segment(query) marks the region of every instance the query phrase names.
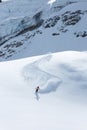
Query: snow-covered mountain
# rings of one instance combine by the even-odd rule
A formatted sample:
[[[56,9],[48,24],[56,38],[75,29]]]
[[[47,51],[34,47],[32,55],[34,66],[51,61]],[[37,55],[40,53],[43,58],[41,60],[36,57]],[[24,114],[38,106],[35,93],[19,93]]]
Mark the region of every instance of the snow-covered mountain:
[[[4,0],[0,5],[0,130],[87,130],[87,0],[8,0]],[[35,93],[35,88],[39,85],[40,89],[38,93]]]
[[[16,59],[31,56],[39,55],[48,53],[53,52],[66,51],[70,50],[77,51],[86,51],[87,47],[87,1],[75,1],[64,0],[66,1],[60,0],[53,0],[55,1],[49,0],[51,1],[45,0],[36,0],[38,1],[32,0],[19,0],[21,1],[15,0],[11,0],[6,2],[2,2],[0,5],[0,14],[1,12],[0,19],[0,61],[5,60]]]

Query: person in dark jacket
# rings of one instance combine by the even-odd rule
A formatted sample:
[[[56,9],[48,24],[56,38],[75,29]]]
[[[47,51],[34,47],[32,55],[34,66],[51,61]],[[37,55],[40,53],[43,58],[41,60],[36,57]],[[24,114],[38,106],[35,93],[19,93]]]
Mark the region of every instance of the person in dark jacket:
[[[40,89],[39,86],[37,86],[35,92],[37,93],[39,90]]]
[[[39,98],[38,92],[40,88],[38,85],[35,89],[35,90],[36,99],[39,100],[40,96]]]

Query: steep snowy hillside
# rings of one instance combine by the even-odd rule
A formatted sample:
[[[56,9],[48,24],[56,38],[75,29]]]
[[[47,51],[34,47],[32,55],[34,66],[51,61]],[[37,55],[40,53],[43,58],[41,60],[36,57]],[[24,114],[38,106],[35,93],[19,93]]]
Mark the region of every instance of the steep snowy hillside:
[[[87,1],[83,1],[79,0],[75,1],[64,0],[66,1],[60,0],[48,0],[36,0],[38,1],[32,0],[11,0],[6,2],[2,2],[0,5],[0,56],[0,61],[6,60],[17,59],[19,58],[31,56],[43,54],[51,52],[65,51],[67,50],[82,51],[86,51],[87,49]]]
[[[32,88],[39,85],[41,89],[39,92],[39,93],[44,94],[48,94],[52,92],[56,92],[58,88],[58,91],[56,96],[61,95],[65,97],[66,94],[66,98],[70,93],[69,97],[70,99],[70,95],[82,96],[82,98],[78,100],[80,100],[80,103],[82,99],[84,96],[84,101],[82,102],[87,102],[87,97],[86,99],[87,93],[86,87],[87,85],[87,61],[86,56],[87,58],[87,52],[79,52],[69,51],[71,52],[66,51],[68,52],[64,52],[53,54],[49,54],[34,62],[25,66],[22,73],[23,73],[23,76],[26,82],[27,80],[30,87],[31,86]]]
[[[4,0],[4,2],[0,3],[0,61],[5,61],[0,63],[0,130],[87,130],[87,0]],[[35,90],[38,85],[41,89],[35,94]]]
[[[86,130],[87,128],[87,52],[73,52],[69,51],[71,52],[64,52],[52,54],[36,57],[28,58],[20,60],[17,60],[5,62],[0,62],[0,130],[55,130]],[[39,94],[35,95],[35,88],[38,84],[40,88]]]

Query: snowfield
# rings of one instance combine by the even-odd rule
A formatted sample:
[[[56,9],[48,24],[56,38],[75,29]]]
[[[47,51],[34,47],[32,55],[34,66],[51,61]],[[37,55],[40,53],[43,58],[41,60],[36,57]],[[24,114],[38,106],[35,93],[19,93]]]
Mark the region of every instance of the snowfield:
[[[87,0],[3,0],[4,2],[0,3],[0,130],[87,130]],[[36,95],[35,90],[38,85],[40,88],[39,92]]]
[[[59,130],[57,129],[64,130],[78,130],[76,129],[82,130],[86,130],[87,128],[87,73],[87,52],[76,52],[71,51],[67,52],[64,52],[44,55],[44,56],[33,57],[20,60],[17,60],[5,62],[1,62],[0,65],[0,107],[0,130],[22,130],[27,129],[36,130],[40,129],[44,130],[54,130],[52,129]],[[40,86],[40,90],[38,94],[39,95],[35,95],[35,89],[38,84]]]

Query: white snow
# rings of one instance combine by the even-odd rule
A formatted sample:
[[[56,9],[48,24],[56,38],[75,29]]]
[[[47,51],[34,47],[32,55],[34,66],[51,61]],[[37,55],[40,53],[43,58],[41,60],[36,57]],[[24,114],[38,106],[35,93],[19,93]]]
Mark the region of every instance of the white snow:
[[[48,3],[51,7],[52,5],[56,0],[49,0]]]
[[[65,33],[63,33],[58,31],[63,25],[61,20],[59,20],[56,26],[52,28],[52,27],[48,29],[44,29],[43,27],[40,27],[39,30],[43,33],[41,34],[36,34],[35,36],[28,39],[26,39],[24,38],[28,36],[26,35],[32,35],[39,29],[36,29],[36,30],[23,34],[26,36],[21,35],[12,39],[9,40],[8,39],[15,36],[18,31],[23,30],[24,27],[31,26],[35,22],[33,19],[33,15],[42,10],[43,12],[42,18],[45,19],[47,19],[53,16],[64,14],[65,12],[70,11],[72,12],[78,10],[86,11],[87,9],[86,2],[83,1],[71,4],[67,6],[66,6],[58,12],[52,12],[51,8],[50,7],[47,3],[52,1],[44,0],[46,1],[40,0],[36,1],[32,0],[33,1],[27,0],[23,1],[23,0],[20,1],[16,0],[11,0],[13,1],[3,2],[0,5],[0,13],[1,11],[0,20],[0,38],[5,36],[5,40],[8,40],[5,44],[2,45],[0,49],[6,53],[6,56],[10,56],[9,55],[7,51],[4,46],[10,44],[15,42],[13,41],[21,42],[22,40],[23,44],[24,45],[19,48],[13,48],[13,49],[15,52],[12,57],[9,57],[8,60],[22,58],[26,57],[33,56],[50,53],[50,52],[53,53],[63,51],[70,51],[68,50],[77,51],[86,51],[87,49],[87,37],[86,37],[83,39],[82,37],[76,38],[77,37],[73,34],[77,32],[86,31],[87,29],[87,14],[85,13],[81,18],[81,19],[76,25],[72,26],[66,26],[65,30],[69,30]],[[55,2],[54,0],[52,6],[57,5],[57,6],[62,4],[63,6],[66,2],[70,2],[68,1],[61,1],[56,0]],[[0,61],[8,59],[6,57],[2,58],[0,56]],[[58,33],[61,35],[55,36],[51,35],[54,33]],[[24,25],[21,24],[22,20],[26,21]]]
[[[58,32],[58,28],[59,30],[62,25],[61,19],[54,28],[45,29],[42,27],[39,28],[42,33],[37,35],[37,33],[33,39],[33,35],[37,30],[25,34],[11,39],[4,44],[9,45],[15,41],[19,42],[21,41],[25,44],[19,48],[9,48],[14,49],[17,53],[7,59],[14,61],[10,61],[0,62],[0,130],[87,130],[87,37],[80,37],[76,38],[73,34],[83,31],[87,31],[87,12],[82,16],[80,21],[76,25],[72,26],[66,26],[67,32],[65,33]],[[81,1],[83,0],[75,0],[79,2],[68,5],[58,12],[53,12],[51,6],[57,5],[61,6],[66,4],[70,0],[7,0],[9,1],[2,0],[6,2],[0,3],[0,38],[4,37],[8,39],[14,35],[16,35],[15,31],[16,32],[22,28],[20,22],[23,20],[27,20],[26,25],[31,25],[35,22],[32,18],[36,13],[42,10],[43,12],[42,18],[45,19],[49,18],[53,16],[64,14],[67,11],[78,11],[77,10],[87,11],[87,0]],[[35,88],[39,85],[40,87],[39,93],[35,94]],[[4,45],[0,46],[0,51],[6,52]],[[60,35],[52,37],[54,32],[60,33]],[[30,34],[32,37],[28,40],[24,39]],[[6,60],[6,57],[0,57],[0,61]],[[29,58],[22,59],[27,56]],[[14,60],[18,58],[20,60]]]
[[[52,54],[48,54],[43,56],[28,58],[20,60],[17,60],[5,62],[1,62],[0,65],[0,130],[22,130],[27,129],[36,130],[40,129],[44,130],[54,130],[52,129],[59,130],[57,129],[64,130],[78,130],[76,129],[82,130],[86,130],[87,126],[87,71],[87,52],[74,52],[68,51],[70,52],[64,52]],[[38,94],[39,95],[35,95],[35,88],[38,84],[40,86],[40,90]]]

